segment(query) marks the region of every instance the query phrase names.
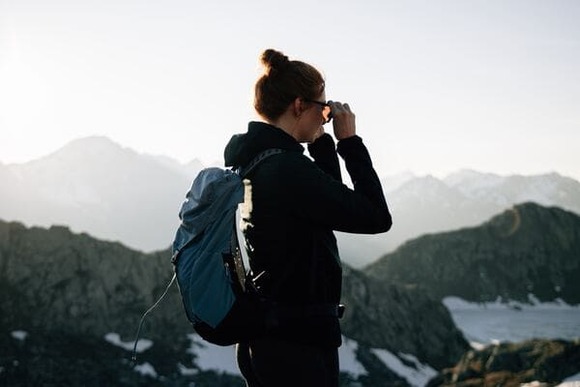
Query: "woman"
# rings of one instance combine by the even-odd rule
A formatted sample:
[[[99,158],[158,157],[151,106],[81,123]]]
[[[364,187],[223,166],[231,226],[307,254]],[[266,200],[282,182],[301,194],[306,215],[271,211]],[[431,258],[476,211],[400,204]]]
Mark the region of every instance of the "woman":
[[[243,219],[243,227],[252,272],[256,274],[256,283],[263,295],[279,307],[273,315],[273,328],[259,338],[238,347],[238,364],[250,387],[291,386],[338,386],[338,348],[341,343],[338,306],[341,293],[341,265],[333,230],[356,233],[376,233],[389,231],[392,221],[380,182],[373,168],[369,154],[360,137],[356,135],[355,116],[347,103],[326,102],[324,79],[314,67],[299,61],[291,61],[282,53],[269,49],[261,57],[266,72],[255,84],[255,109],[265,122],[250,122],[247,133],[233,136],[225,150],[226,166],[243,167],[258,154],[269,148],[283,149],[281,153],[268,157],[248,176]],[[354,191],[342,183],[338,155],[342,156],[354,186]],[[336,145],[331,135],[325,132],[323,125],[332,119]],[[307,143],[311,159],[304,155],[302,143]]]

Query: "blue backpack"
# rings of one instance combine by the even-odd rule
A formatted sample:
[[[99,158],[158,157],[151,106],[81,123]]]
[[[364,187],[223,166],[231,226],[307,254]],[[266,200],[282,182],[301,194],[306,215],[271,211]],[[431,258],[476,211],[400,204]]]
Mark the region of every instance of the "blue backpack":
[[[217,345],[230,345],[256,337],[264,332],[266,325],[267,306],[265,301],[260,296],[245,268],[238,238],[238,223],[236,216],[238,205],[244,201],[244,187],[243,178],[267,157],[284,152],[279,149],[269,149],[256,156],[244,169],[236,170],[217,168],[207,168],[201,171],[194,180],[179,213],[181,223],[177,230],[172,247],[172,257],[177,281],[187,318],[193,324],[195,331],[204,339]]]

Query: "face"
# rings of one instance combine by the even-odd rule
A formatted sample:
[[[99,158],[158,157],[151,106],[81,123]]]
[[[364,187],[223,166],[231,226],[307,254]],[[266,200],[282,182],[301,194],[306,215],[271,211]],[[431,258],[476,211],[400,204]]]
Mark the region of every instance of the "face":
[[[305,108],[303,115],[300,121],[300,129],[299,134],[301,142],[312,142],[317,136],[319,132],[323,131],[322,127],[327,121],[330,111],[330,107],[322,105],[326,103],[326,97],[324,91],[319,97],[314,100],[314,102],[308,101],[303,101]]]

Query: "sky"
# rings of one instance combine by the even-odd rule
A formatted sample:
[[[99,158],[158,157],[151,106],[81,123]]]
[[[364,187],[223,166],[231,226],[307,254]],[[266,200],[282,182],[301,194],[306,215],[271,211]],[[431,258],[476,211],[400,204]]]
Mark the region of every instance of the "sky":
[[[291,1],[239,0],[0,0],[0,162],[5,164],[25,162],[49,154],[73,139],[100,134],[139,152],[170,156],[184,163],[197,158],[208,164],[221,160],[225,144],[232,134],[245,131],[248,121],[257,119],[252,107],[253,85],[261,73],[258,56],[267,48],[279,49],[291,58],[311,63],[325,75],[328,99],[350,103],[357,119],[357,132],[368,146],[379,175],[390,175],[407,171],[441,177],[463,168],[498,174],[533,174],[555,172],[580,180],[580,1],[573,0],[359,0],[297,0]]]

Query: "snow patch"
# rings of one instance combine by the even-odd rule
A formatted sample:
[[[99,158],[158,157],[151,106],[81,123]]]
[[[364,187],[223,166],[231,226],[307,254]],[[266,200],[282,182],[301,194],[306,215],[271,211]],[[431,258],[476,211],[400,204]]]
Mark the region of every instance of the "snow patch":
[[[550,302],[541,303],[531,294],[528,298],[529,303],[523,303],[512,301],[504,301],[500,299],[489,303],[478,303],[468,302],[456,297],[448,297],[443,300],[455,323],[474,348],[479,349],[486,345],[504,342],[518,342],[536,338],[574,340],[580,337],[580,306],[569,305],[561,300]]]
[[[576,374],[571,376],[563,380],[563,382],[556,387],[580,387],[580,372]]]
[[[181,375],[186,376],[192,376],[198,374],[199,370],[195,368],[189,368],[182,364],[183,363],[178,363],[178,368]]]
[[[28,334],[26,331],[20,330],[15,330],[17,331],[12,331],[11,334],[12,337],[17,340],[23,341],[27,338]]]
[[[133,351],[135,341],[123,342],[118,333],[109,333],[104,336],[105,340],[111,344],[124,349],[128,351]],[[153,346],[153,341],[146,339],[140,339],[137,345],[136,352],[141,353]]]
[[[403,378],[406,379],[409,384],[413,386],[425,386],[429,380],[437,375],[437,371],[429,366],[422,363],[415,357],[411,355],[402,353],[398,355],[407,361],[412,363],[412,367],[403,363],[399,357],[384,349],[371,349],[371,351],[391,370]]]
[[[357,359],[356,354],[358,347],[358,343],[353,340],[343,336],[342,339],[342,344],[339,348],[339,361],[340,371],[346,372],[350,374],[355,377],[362,375],[367,375],[367,371]]]
[[[470,346],[474,349],[480,351],[478,350],[482,350],[488,345],[474,341],[470,341],[472,342],[469,342]]]
[[[238,375],[240,374],[237,364],[235,354],[235,346],[229,346],[225,347],[214,345],[203,340],[196,334],[189,334],[188,337],[192,343],[186,352],[195,356],[195,363],[200,370],[212,370],[224,373]],[[340,371],[347,372],[355,377],[368,374],[360,362],[356,359],[356,352],[358,348],[358,342],[343,336],[343,343],[339,350],[339,355]],[[183,365],[180,365],[180,372],[197,372],[197,369],[190,369]]]
[[[145,363],[138,365],[134,367],[134,370],[144,376],[150,376],[156,379],[158,375],[155,369],[150,363],[146,362]]]
[[[532,310],[580,310],[580,305],[570,305],[559,298],[549,302],[541,302],[532,294],[528,294],[528,303],[524,303],[512,300],[503,300],[500,296],[493,302],[483,302],[481,303],[466,301],[458,297],[451,296],[443,298],[443,303],[450,311],[459,310]]]

